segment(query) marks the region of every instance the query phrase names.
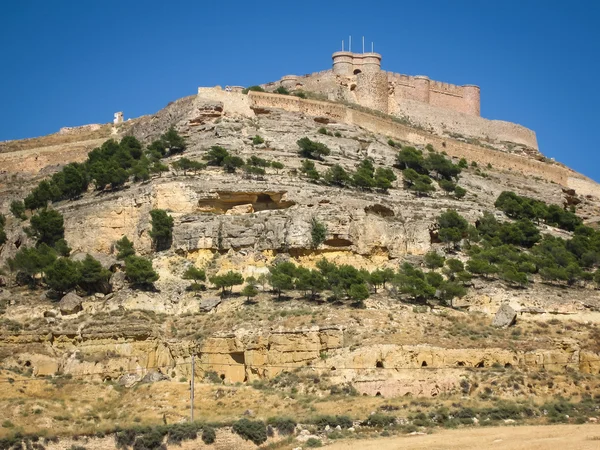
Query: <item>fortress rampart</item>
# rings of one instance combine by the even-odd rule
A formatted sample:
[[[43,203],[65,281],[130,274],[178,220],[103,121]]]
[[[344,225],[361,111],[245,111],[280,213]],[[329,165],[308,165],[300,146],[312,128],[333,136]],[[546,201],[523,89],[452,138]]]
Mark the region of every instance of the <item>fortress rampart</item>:
[[[377,53],[356,53],[341,51],[332,54],[332,69],[301,76],[287,75],[277,82],[266,84],[267,88],[281,86],[291,90],[309,90],[327,95],[332,100],[342,100],[356,103],[386,113],[393,113],[405,100],[416,101],[429,105],[472,116],[480,117],[480,87],[473,85],[460,86],[432,80],[425,76],[413,76],[381,71],[381,55]]]
[[[483,166],[491,163],[496,169],[518,172],[528,176],[540,177],[545,180],[567,187],[576,189],[578,194],[600,196],[598,184],[575,172],[557,164],[542,162],[527,156],[517,155],[495,150],[449,138],[434,135],[423,130],[416,129],[387,118],[354,109],[347,106],[328,102],[302,99],[298,97],[256,92],[249,92],[248,97],[250,108],[273,108],[302,113],[309,116],[324,117],[358,126],[372,132],[385,135],[397,140],[405,141],[417,145],[425,145],[430,144],[439,149],[443,149],[450,156],[458,158],[465,158],[469,161],[474,161]]]
[[[458,138],[468,142],[479,141],[483,144],[506,152],[534,156],[539,156],[537,140],[533,131],[514,123],[485,119],[480,116],[480,87],[473,85],[465,85],[461,86],[432,80],[425,76],[410,76],[381,70],[381,55],[377,53],[354,53],[341,51],[332,55],[333,65],[332,69],[301,76],[286,75],[279,81],[262,85],[268,92],[282,86],[291,91],[305,91],[324,95],[331,101],[355,104],[380,112],[398,117],[417,128],[425,129],[436,135],[452,138]]]

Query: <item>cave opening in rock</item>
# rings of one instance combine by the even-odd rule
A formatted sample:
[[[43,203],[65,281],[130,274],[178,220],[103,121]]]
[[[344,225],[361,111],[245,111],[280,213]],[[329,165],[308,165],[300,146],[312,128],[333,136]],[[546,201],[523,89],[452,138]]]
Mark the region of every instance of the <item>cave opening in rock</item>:
[[[226,377],[225,374],[221,374],[220,377],[220,379],[224,381]]]
[[[335,238],[324,240],[324,244],[331,247],[347,247],[353,245],[352,241],[351,241],[347,239],[337,237],[333,237]]]
[[[422,361],[421,366],[422,367],[427,367],[428,365],[426,361]]]
[[[375,396],[377,397],[381,397],[382,396],[380,392],[378,392],[380,391],[376,392]]]
[[[484,361],[481,361],[474,366],[477,368],[484,368],[485,366],[485,365]]]
[[[359,69],[356,69],[353,71],[354,75],[357,75],[363,72]]]
[[[503,366],[506,368],[512,368],[512,364],[511,363],[507,363]]]
[[[383,361],[380,360],[376,362],[376,368],[384,368],[384,365]]]
[[[458,363],[457,361],[457,366],[462,367],[463,367],[465,366],[465,362],[463,361],[459,361]]]
[[[247,206],[247,213],[269,210],[285,209],[295,205],[295,201],[284,200],[285,191],[273,192],[249,192],[219,191],[216,198],[206,198],[198,200],[198,207],[199,211],[221,214],[225,213],[231,209],[236,207]]]

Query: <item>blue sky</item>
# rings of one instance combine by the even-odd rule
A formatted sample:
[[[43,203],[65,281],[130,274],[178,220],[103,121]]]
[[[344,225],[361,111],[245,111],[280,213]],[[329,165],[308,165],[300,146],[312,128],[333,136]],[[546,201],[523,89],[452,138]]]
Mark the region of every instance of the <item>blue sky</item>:
[[[600,181],[598,141],[600,94],[600,1],[553,2],[532,0],[478,1],[457,0],[417,2],[385,1],[352,2],[344,1],[261,2],[153,1],[60,1],[21,0],[17,2],[2,2],[0,37],[0,140],[38,136],[58,131],[59,127],[110,122],[115,111],[123,110],[127,118],[155,112],[172,100],[195,93],[197,86],[227,85],[250,85],[275,80],[286,74],[303,74],[330,68],[332,52],[340,49],[341,40],[352,34],[355,51],[363,34],[383,56],[382,67],[386,70],[413,75],[422,74],[436,80],[459,84],[478,84],[481,88],[481,116],[516,122],[535,130],[542,153]]]

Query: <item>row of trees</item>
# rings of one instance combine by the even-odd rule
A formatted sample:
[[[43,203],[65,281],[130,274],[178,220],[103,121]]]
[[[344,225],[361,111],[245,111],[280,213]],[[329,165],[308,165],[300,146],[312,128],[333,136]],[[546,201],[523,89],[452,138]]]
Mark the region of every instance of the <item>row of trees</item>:
[[[344,301],[359,305],[374,292],[394,286],[403,299],[420,302],[437,299],[450,305],[453,298],[465,295],[466,289],[464,285],[472,278],[458,259],[445,260],[440,256],[442,263],[430,265],[431,270],[426,273],[408,263],[403,264],[398,271],[388,268],[371,271],[360,270],[348,264],[337,265],[324,259],[317,262],[315,269],[304,268],[288,261],[276,263],[269,268],[269,274],[258,279],[251,277],[244,279],[240,273],[232,271],[208,278],[210,282],[225,295],[232,292],[233,287],[246,283],[241,292],[249,300],[259,293],[258,285],[262,283],[263,291],[267,283],[279,300],[289,291],[301,291],[304,298],[315,299],[325,292],[329,293],[329,300]],[[191,265],[185,272],[182,278],[193,280],[191,288],[199,282],[206,280],[205,272]],[[443,267],[441,273],[435,272],[438,267]]]
[[[469,225],[467,221],[454,210],[449,210],[438,216],[438,238],[449,245],[449,250],[457,250],[461,248],[461,244],[466,243],[466,250],[469,257],[466,268],[470,273],[487,278],[497,277],[512,285],[524,287],[530,282],[532,275],[538,275],[546,282],[572,285],[579,281],[600,281],[600,232],[581,225],[576,228],[571,239],[565,239],[548,235],[542,235],[534,222],[523,217],[513,222],[500,223],[491,213],[484,213],[483,217],[477,221],[476,226]]]
[[[495,207],[503,211],[509,217],[515,219],[526,219],[534,221],[538,223],[542,222],[569,231],[573,231],[582,224],[582,220],[571,211],[566,210],[558,205],[553,204],[549,205],[542,201],[518,195],[510,191],[505,191],[500,194],[495,203]]]
[[[150,174],[163,172],[169,169],[160,161],[163,157],[173,154],[182,152],[186,146],[183,139],[174,128],[170,128],[167,132],[144,149],[141,143],[133,136],[125,136],[119,143],[113,139],[104,142],[102,146],[91,151],[84,163],[71,163],[67,165],[60,171],[54,174],[50,179],[41,181],[25,199],[23,203],[15,200],[11,205],[11,211],[17,218],[24,219],[24,213],[25,209],[33,210],[45,207],[50,202],[76,198],[88,189],[89,184],[93,183],[97,190],[102,190],[109,186],[113,189],[120,187],[131,177],[136,181],[146,180],[150,178]]]
[[[338,164],[331,166],[322,176],[316,169],[314,162],[307,159],[302,162],[301,172],[307,176],[312,181],[316,182],[320,180],[324,183],[328,185],[340,187],[352,187],[367,191],[374,190],[382,192],[386,192],[392,187],[392,183],[397,179],[392,169],[381,167],[375,168],[370,159],[365,159],[359,163],[355,172],[348,172]]]
[[[283,164],[277,161],[270,161],[253,155],[245,161],[240,157],[230,154],[228,150],[220,146],[212,146],[206,154],[204,158],[209,166],[215,166],[222,167],[227,173],[234,173],[236,170],[241,168],[247,175],[263,175],[266,173],[265,168],[272,167],[278,171],[284,168]]]
[[[392,142],[394,147],[402,149],[397,155],[395,167],[402,170],[404,187],[420,196],[427,195],[436,190],[432,180],[436,179],[441,189],[459,199],[466,195],[466,190],[457,184],[458,177],[462,169],[468,166],[465,159],[456,164],[442,154],[438,154],[430,147],[430,153],[425,157],[422,151],[411,147],[401,148],[400,144]],[[339,165],[334,165],[323,174],[319,173],[313,160],[322,161],[324,156],[330,155],[330,149],[323,143],[312,141],[307,136],[297,141],[299,148],[299,155],[306,158],[302,163],[300,171],[312,181],[316,182],[320,180],[327,184],[342,187],[354,187],[364,190],[377,190],[386,192],[397,178],[392,169],[379,167],[375,169],[372,161],[368,159],[363,160],[358,166],[355,172],[349,172]]]
[[[99,262],[89,255],[81,262],[76,262],[68,258],[71,251],[64,238],[64,218],[58,211],[44,208],[32,216],[26,232],[37,241],[34,248],[21,247],[14,257],[8,260],[9,270],[17,274],[17,283],[35,287],[42,283],[59,293],[63,293],[78,288],[87,293],[107,291],[110,272],[102,268]],[[126,236],[117,241],[118,258],[124,261],[126,276],[133,287],[152,288],[154,283],[159,277],[153,269],[151,261],[135,255],[133,244]],[[157,209],[150,212],[152,227],[150,231],[154,249],[158,251],[170,247],[172,238],[173,220],[164,210]]]
[[[432,180],[436,179],[439,187],[448,194],[452,194],[459,199],[466,195],[466,190],[456,184],[462,169],[467,167],[467,162],[463,159],[458,164],[454,164],[450,159],[446,158],[443,154],[437,153],[430,146],[428,155],[424,156],[422,151],[412,147],[408,146],[400,149],[396,157],[395,167],[402,170],[404,187],[420,196],[427,195],[436,190]],[[393,143],[395,147],[399,147],[399,144]]]

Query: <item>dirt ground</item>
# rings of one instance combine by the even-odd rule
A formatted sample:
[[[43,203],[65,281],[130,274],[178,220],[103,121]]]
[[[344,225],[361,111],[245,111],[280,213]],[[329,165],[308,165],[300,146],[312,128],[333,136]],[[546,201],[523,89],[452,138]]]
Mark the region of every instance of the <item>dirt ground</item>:
[[[348,450],[352,449],[369,450],[423,449],[432,450],[460,449],[529,450],[556,449],[583,450],[600,450],[600,425],[551,425],[549,426],[534,426],[475,428],[456,430],[446,430],[428,435],[403,436],[360,441],[354,440],[338,442],[326,447],[330,450]]]

